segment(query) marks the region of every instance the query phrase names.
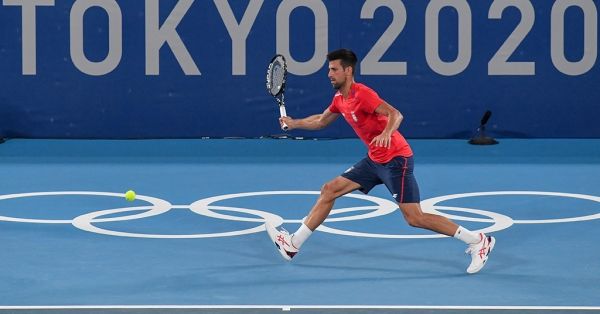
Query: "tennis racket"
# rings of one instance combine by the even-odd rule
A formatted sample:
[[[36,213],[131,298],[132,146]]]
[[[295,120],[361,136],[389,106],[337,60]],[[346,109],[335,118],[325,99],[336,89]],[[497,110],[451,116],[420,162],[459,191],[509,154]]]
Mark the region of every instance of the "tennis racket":
[[[284,56],[280,54],[274,56],[269,64],[267,71],[266,82],[267,91],[275,98],[278,104],[281,117],[287,116],[286,111],[284,99],[285,82],[287,74],[287,70],[286,63]],[[284,131],[288,131],[288,126],[284,123],[281,127]]]

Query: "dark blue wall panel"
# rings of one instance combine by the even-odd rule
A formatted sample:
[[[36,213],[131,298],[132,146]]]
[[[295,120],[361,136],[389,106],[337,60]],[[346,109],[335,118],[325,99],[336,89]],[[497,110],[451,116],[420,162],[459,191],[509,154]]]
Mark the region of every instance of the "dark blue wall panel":
[[[436,0],[428,1],[286,0],[282,1],[168,0],[4,0],[0,9],[0,134],[9,137],[38,138],[132,138],[255,137],[281,133],[277,122],[278,112],[274,101],[266,92],[264,85],[266,65],[274,53],[283,52],[291,62],[286,99],[289,115],[297,117],[321,112],[330,102],[333,92],[327,78],[326,52],[341,47],[352,48],[362,60],[371,53],[375,59],[360,64],[356,79],[373,87],[382,97],[401,111],[405,117],[401,130],[408,138],[466,138],[472,133],[485,109],[494,112],[487,129],[499,137],[600,137],[600,124],[596,122],[600,112],[600,71],[597,64],[598,36],[598,0],[531,1],[527,0]],[[234,45],[219,8],[225,16],[232,11],[237,26],[244,16],[250,28],[244,45]],[[296,135],[326,137],[353,137],[352,130],[339,119],[333,127],[317,132],[292,132]],[[153,24],[160,25],[163,35],[172,38],[158,50],[158,58],[152,58],[152,40],[162,33],[151,29]],[[389,63],[377,69],[378,62],[404,62],[406,72]],[[157,73],[146,63],[158,61]],[[168,33],[169,23],[177,23],[173,31]],[[498,67],[490,66],[490,60],[498,60]],[[377,8],[369,19],[368,8]],[[244,38],[243,32],[234,32],[234,36]],[[382,45],[376,44],[382,38],[388,41]],[[234,55],[232,45],[240,51]]]

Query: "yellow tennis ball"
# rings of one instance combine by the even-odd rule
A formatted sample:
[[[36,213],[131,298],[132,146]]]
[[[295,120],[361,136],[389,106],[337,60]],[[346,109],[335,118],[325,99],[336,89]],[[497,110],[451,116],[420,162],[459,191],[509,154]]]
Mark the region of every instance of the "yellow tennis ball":
[[[136,193],[132,190],[128,190],[125,194],[125,199],[128,201],[134,201],[136,197]]]

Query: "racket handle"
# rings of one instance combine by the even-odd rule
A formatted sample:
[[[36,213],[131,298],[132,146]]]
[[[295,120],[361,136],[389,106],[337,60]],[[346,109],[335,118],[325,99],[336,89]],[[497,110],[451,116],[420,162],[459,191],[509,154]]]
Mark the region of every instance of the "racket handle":
[[[284,105],[280,105],[279,107],[280,111],[280,117],[284,117],[287,116],[286,110]],[[285,131],[289,130],[287,124],[283,123],[282,124],[281,129]]]

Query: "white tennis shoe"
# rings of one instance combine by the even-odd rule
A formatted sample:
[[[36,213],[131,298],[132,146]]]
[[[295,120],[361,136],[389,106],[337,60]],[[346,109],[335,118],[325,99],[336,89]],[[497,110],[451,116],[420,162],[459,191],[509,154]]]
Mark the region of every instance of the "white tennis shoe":
[[[489,257],[489,255],[493,249],[496,241],[494,237],[488,236],[482,233],[479,233],[481,239],[478,243],[470,244],[465,252],[466,253],[471,255],[472,261],[467,269],[467,273],[472,274],[479,272],[484,266]]]
[[[277,248],[279,252],[285,260],[289,261],[297,254],[299,250],[293,246],[292,241],[292,236],[284,229],[279,230],[267,222],[265,224],[266,230],[270,238],[273,242]]]

